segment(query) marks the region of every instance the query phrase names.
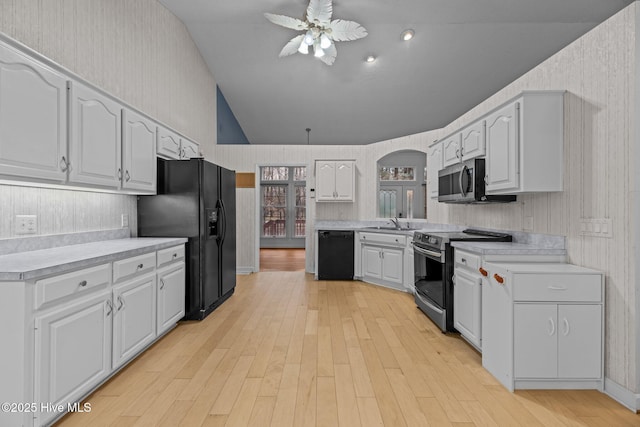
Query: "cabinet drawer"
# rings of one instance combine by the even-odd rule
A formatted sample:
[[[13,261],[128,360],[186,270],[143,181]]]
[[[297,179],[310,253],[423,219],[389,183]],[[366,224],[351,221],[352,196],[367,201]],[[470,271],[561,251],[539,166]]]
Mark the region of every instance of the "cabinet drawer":
[[[389,234],[375,233],[369,233],[365,232],[360,234],[360,241],[364,243],[371,243],[384,244],[396,246],[406,246],[406,236],[402,235]]]
[[[123,278],[153,270],[156,264],[155,252],[150,253],[114,262],[113,265],[113,281],[116,282]]]
[[[185,252],[184,245],[180,245],[182,246],[177,246],[157,251],[157,267],[160,267],[172,262],[184,259]]]
[[[454,255],[456,267],[459,266],[470,269],[476,274],[481,264],[481,256],[473,254],[468,252],[460,251],[456,249]]]
[[[81,270],[49,278],[36,281],[35,286],[35,295],[36,299],[34,308],[38,309],[44,304],[70,295],[79,294],[102,285],[108,285],[110,282],[110,264],[105,264]]]
[[[602,300],[602,289],[601,276],[597,275],[581,274],[570,275],[562,274],[523,274],[521,275],[514,275],[513,286],[513,293],[514,301],[548,301],[599,302]]]

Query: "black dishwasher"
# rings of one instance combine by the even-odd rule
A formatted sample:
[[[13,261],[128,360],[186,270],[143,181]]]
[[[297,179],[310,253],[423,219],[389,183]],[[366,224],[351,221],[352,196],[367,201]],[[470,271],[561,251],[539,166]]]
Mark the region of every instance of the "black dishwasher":
[[[318,232],[318,280],[353,280],[354,272],[354,231],[334,230],[328,231],[322,230]]]

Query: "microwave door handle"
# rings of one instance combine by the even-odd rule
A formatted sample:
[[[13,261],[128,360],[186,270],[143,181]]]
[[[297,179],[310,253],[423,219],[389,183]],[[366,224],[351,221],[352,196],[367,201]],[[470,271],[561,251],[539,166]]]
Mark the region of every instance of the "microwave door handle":
[[[459,180],[460,190],[463,197],[467,196],[466,195],[466,192],[464,187],[463,184],[463,175],[464,175],[466,170],[468,169],[466,165],[464,165],[459,175]]]

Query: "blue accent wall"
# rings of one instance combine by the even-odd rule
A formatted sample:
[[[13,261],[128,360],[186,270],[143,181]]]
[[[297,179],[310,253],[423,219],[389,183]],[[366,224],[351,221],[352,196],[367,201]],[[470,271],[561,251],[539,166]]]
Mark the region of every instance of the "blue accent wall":
[[[217,86],[217,144],[250,144],[245,134],[219,88]]]

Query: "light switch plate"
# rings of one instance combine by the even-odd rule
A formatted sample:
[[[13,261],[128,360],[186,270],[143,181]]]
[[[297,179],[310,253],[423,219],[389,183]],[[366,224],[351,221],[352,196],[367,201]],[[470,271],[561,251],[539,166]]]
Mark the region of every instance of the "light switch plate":
[[[37,234],[38,230],[38,224],[36,215],[16,215],[15,228],[15,234]]]
[[[608,238],[612,238],[612,220],[609,218],[581,218],[580,225],[580,234],[584,236],[599,237]]]
[[[129,221],[128,214],[122,214],[121,217],[121,227],[124,228],[128,228],[129,224]]]

